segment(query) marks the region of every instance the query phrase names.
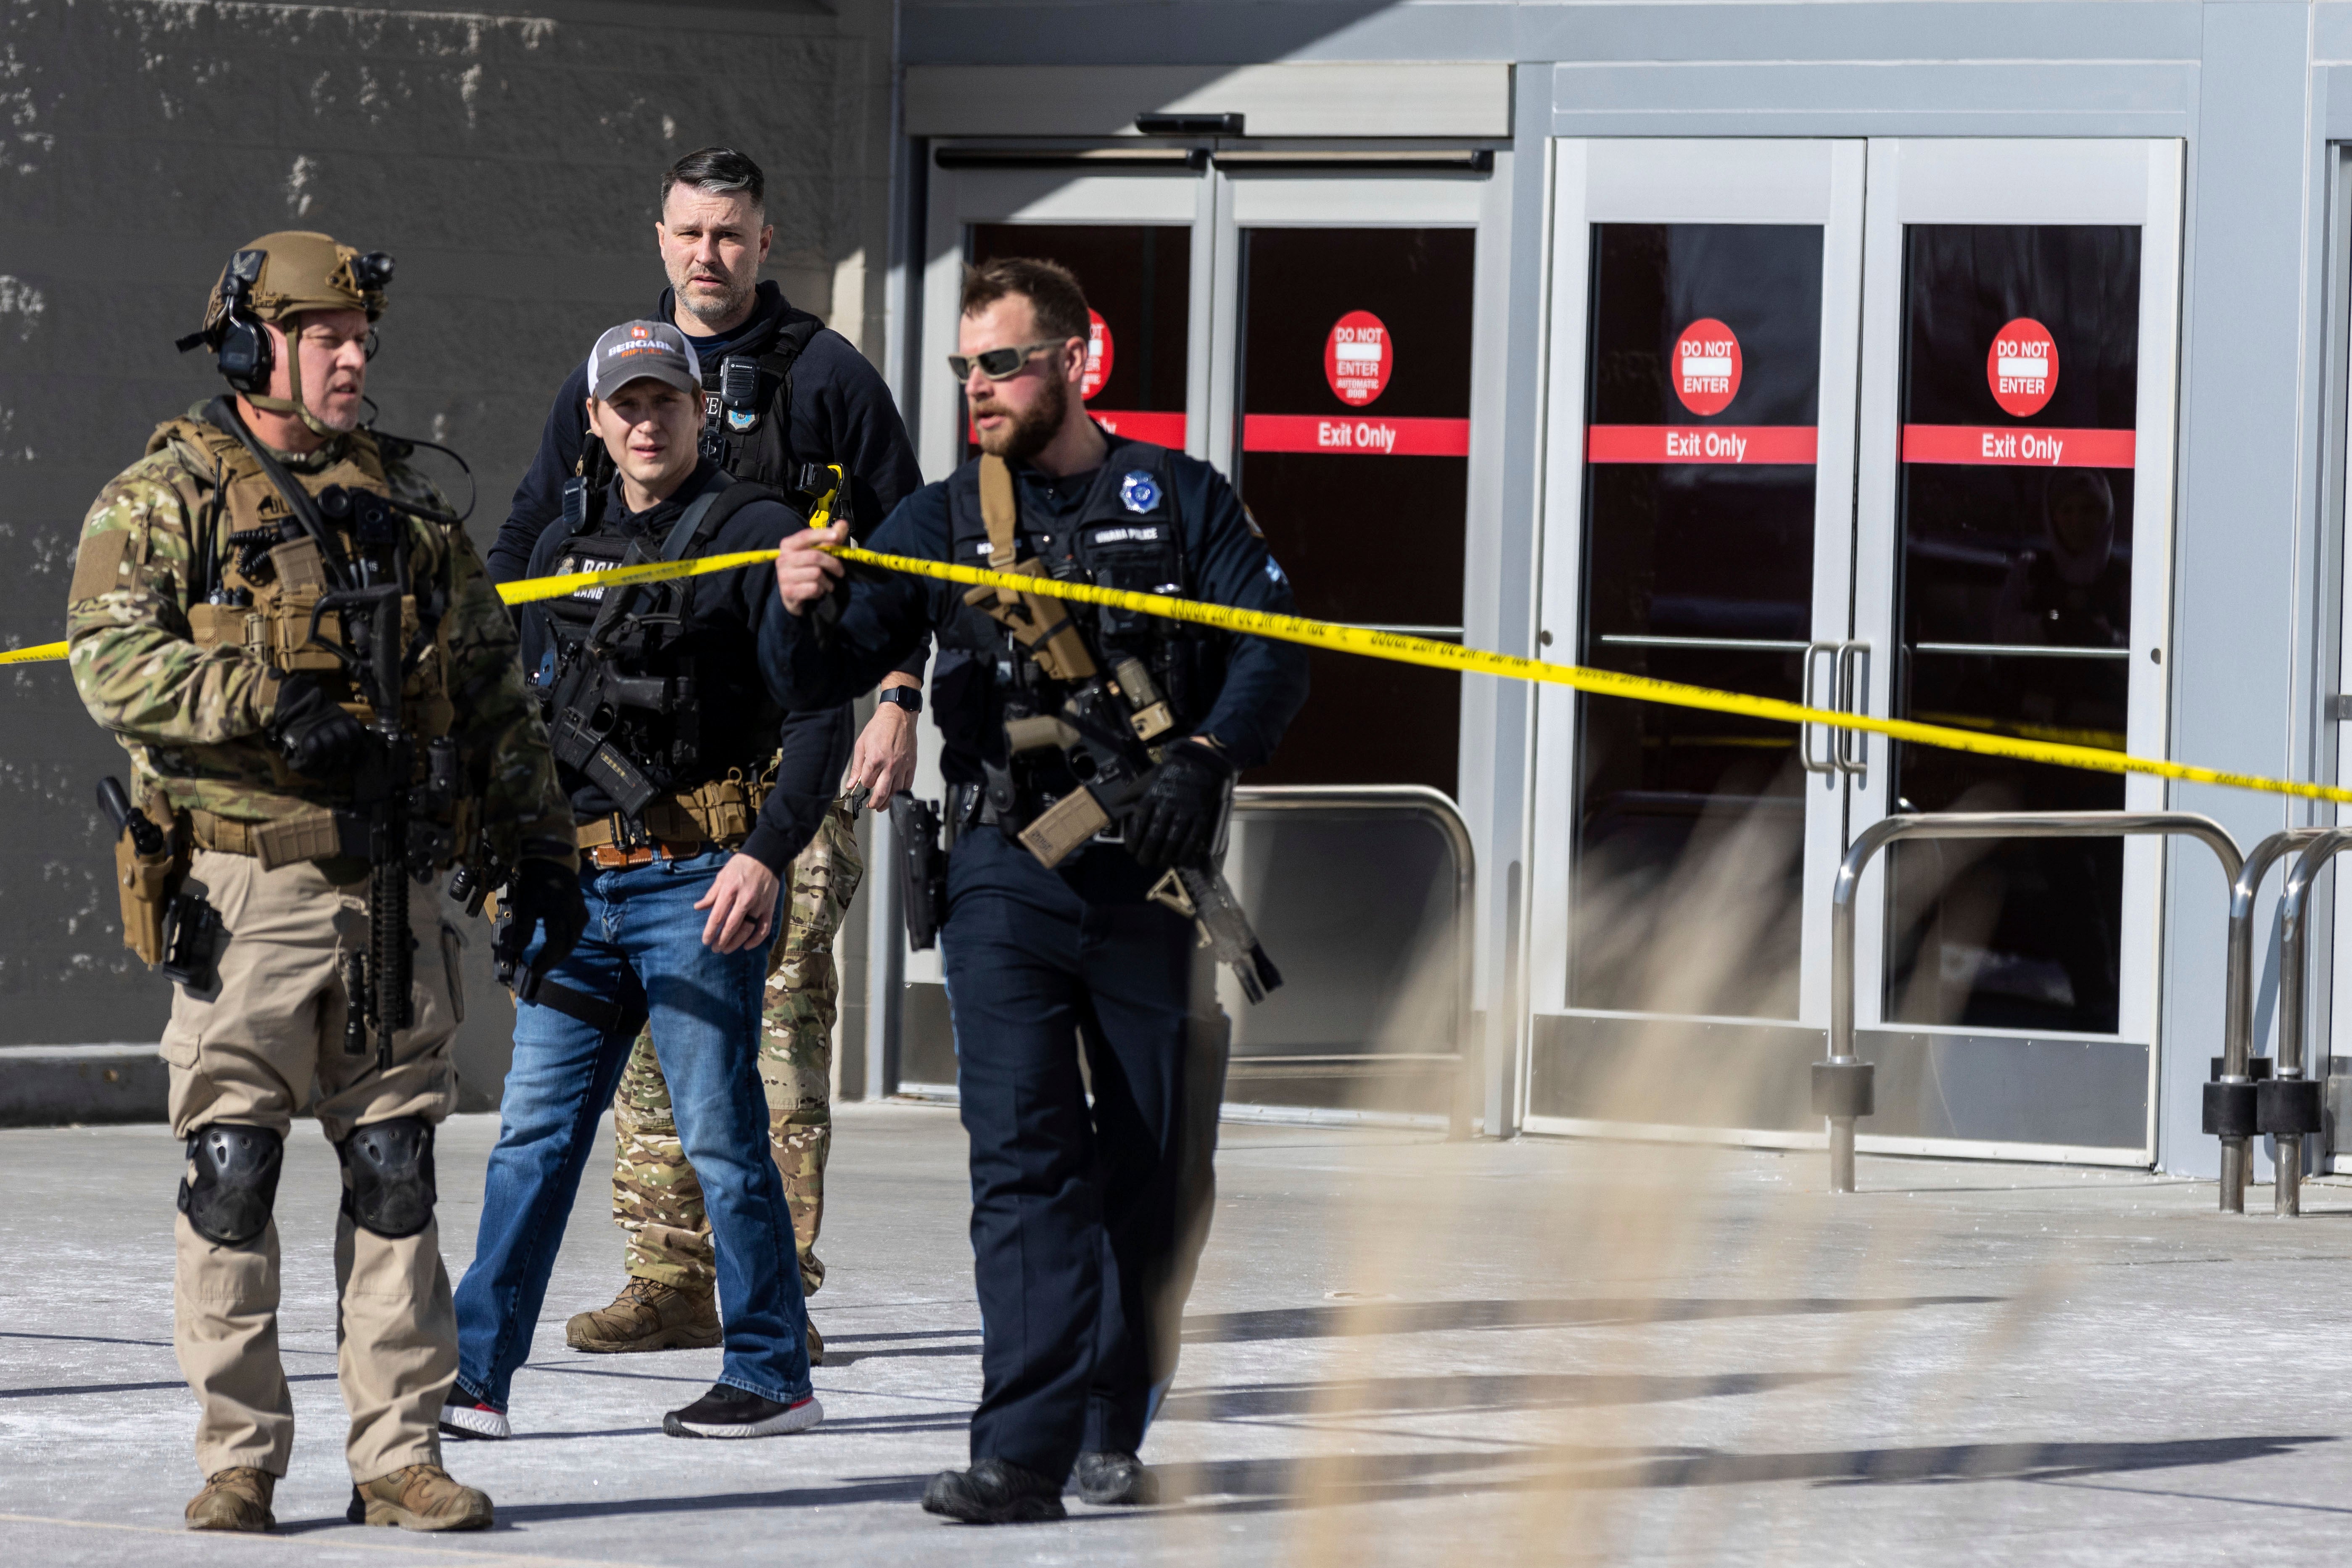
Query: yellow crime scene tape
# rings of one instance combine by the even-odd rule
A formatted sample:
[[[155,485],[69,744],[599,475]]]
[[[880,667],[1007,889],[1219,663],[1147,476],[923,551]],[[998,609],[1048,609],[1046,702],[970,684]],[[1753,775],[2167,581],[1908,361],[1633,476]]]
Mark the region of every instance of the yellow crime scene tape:
[[[835,546],[827,552],[846,562],[958,584],[982,585],[1100,605],[1334,651],[1447,670],[1564,686],[1590,693],[1800,725],[1811,723],[1959,752],[2117,774],[2130,773],[2351,805],[2352,789],[2217,770],[2087,746],[1812,708],[1800,703],[1499,653],[1423,637],[1312,619],[936,561],[884,554],[852,546]],[[529,579],[500,585],[500,596],[509,605],[561,597],[585,588],[625,585],[711,574],[774,562],[777,551],[762,550]],[[0,653],[0,665],[63,660],[68,645],[58,642]]]

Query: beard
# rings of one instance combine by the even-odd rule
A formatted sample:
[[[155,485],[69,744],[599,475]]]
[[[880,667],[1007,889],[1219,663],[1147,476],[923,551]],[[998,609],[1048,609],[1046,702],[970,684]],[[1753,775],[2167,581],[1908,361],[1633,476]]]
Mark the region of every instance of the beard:
[[[1010,461],[1028,461],[1051,442],[1065,422],[1069,396],[1067,384],[1056,376],[1045,377],[1040,396],[1027,410],[1017,412],[989,402],[976,405],[974,413],[995,412],[1006,415],[1009,422],[994,431],[981,431],[978,443],[983,452]]]
[[[721,322],[740,312],[755,294],[757,284],[755,278],[733,279],[723,294],[715,297],[706,290],[688,293],[683,286],[674,283],[675,295],[690,315],[706,324]]]

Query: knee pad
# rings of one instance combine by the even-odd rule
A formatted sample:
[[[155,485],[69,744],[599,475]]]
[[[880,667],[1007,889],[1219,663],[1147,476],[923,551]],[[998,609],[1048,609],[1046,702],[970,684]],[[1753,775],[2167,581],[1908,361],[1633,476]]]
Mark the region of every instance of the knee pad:
[[[358,1226],[391,1240],[419,1234],[432,1221],[436,1194],[433,1157],[434,1127],[421,1117],[404,1117],[361,1127],[338,1147],[347,1179],[341,1206]]]
[[[283,1135],[268,1128],[216,1122],[199,1129],[186,1139],[187,1156],[196,1168],[194,1178],[182,1178],[176,1205],[200,1236],[219,1246],[244,1246],[260,1237],[268,1225],[282,1169]]]

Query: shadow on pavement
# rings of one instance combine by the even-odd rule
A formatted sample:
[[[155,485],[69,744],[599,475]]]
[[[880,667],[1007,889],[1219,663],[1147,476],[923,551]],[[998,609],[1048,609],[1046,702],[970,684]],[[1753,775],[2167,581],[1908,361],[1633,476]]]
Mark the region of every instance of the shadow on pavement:
[[[1685,1321],[1743,1317],[1821,1315],[1995,1303],[2003,1298],[1979,1294],[1887,1298],[1557,1299],[1372,1303],[1254,1310],[1187,1317],[1183,1337],[1186,1343],[1224,1343],[1467,1330],[1512,1329]]]
[[[1486,1492],[1626,1489],[1654,1489],[1780,1482],[1810,1482],[1822,1487],[2008,1480],[2037,1482],[2223,1464],[2286,1455],[2304,1446],[2337,1440],[2329,1436],[2303,1435],[2128,1442],[1990,1444],[1751,1454],[1674,1449],[1633,1458],[1622,1450],[1399,1453],[1283,1460],[1241,1460],[1161,1468],[1162,1484],[1182,1511],[1251,1512]],[[1583,1462],[1561,1466],[1558,1459],[1572,1456]]]
[[[1795,1373],[1684,1376],[1622,1374],[1439,1375],[1244,1385],[1177,1392],[1166,1398],[1161,1420],[1220,1421],[1296,1415],[1341,1415],[1412,1412],[1429,1414],[1661,1403],[1754,1394],[1834,1379],[1842,1373]]]

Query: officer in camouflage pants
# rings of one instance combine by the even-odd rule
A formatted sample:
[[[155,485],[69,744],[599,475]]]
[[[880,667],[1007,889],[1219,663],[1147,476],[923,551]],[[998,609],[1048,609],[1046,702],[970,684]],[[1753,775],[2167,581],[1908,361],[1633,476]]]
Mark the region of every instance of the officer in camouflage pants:
[[[863,877],[852,809],[837,800],[818,835],[793,863],[788,917],[770,955],[759,1069],[770,1109],[772,1145],[791,1208],[804,1294],[815,1292],[825,1270],[814,1249],[823,1219],[824,1168],[829,1149],[832,1033],[837,1013],[838,982],[832,945]],[[701,1192],[683,1150],[648,1031],[639,1034],[615,1094],[614,1218],[628,1238],[626,1267],[632,1280],[611,1307],[575,1315],[567,1325],[567,1342],[576,1351],[619,1352],[709,1347],[719,1342],[712,1240]],[[813,1324],[809,1331],[812,1363],[822,1360],[822,1340]]]

